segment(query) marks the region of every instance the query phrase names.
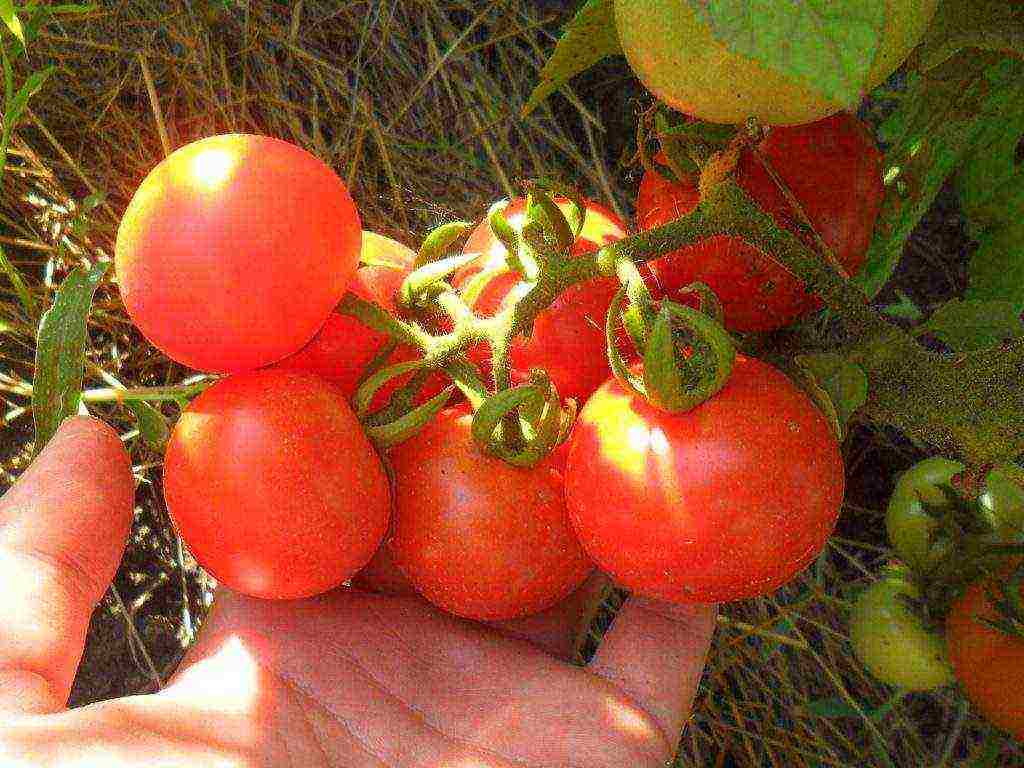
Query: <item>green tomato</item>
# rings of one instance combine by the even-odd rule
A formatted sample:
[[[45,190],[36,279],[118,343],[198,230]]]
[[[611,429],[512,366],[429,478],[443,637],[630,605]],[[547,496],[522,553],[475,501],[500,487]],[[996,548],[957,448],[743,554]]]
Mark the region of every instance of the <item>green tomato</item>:
[[[873,676],[884,683],[913,691],[926,691],[954,683],[954,676],[946,655],[946,644],[942,635],[925,627],[922,619],[903,602],[900,595],[912,598],[920,597],[918,589],[906,580],[896,577],[887,577],[876,582],[857,598],[850,621],[850,636],[855,654]]]
[[[952,478],[966,468],[961,463],[940,457],[933,457],[920,462],[900,476],[889,503],[886,519],[889,540],[901,558],[916,571],[926,573],[951,552],[952,542],[939,535],[940,522],[925,508],[948,509],[951,504],[949,497]],[[985,478],[985,486],[979,498],[980,517],[994,532],[981,540],[991,543],[1024,543],[1024,489],[1015,483],[1007,469],[996,467]]]

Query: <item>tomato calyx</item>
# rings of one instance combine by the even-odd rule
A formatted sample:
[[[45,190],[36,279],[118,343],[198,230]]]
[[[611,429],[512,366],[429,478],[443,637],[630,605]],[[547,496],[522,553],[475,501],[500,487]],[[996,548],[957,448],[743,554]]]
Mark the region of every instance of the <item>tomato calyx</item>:
[[[978,617],[985,623],[994,629],[1008,636],[1024,639],[1024,598],[1021,593],[1024,586],[1024,564],[1021,564],[1004,580],[998,582],[990,581],[987,588],[987,596],[997,615],[993,617]]]

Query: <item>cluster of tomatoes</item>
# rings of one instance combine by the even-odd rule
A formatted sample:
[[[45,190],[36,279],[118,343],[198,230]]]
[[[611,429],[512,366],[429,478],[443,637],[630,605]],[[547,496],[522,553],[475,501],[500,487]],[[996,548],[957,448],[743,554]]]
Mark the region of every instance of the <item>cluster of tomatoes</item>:
[[[465,402],[443,410],[416,434],[385,451],[374,446],[349,403],[368,369],[418,358],[422,352],[335,310],[346,291],[427,329],[432,323],[396,300],[418,257],[399,243],[362,230],[357,212],[342,182],[320,161],[295,146],[262,136],[228,135],[202,140],[176,151],[145,178],[124,216],[117,240],[116,267],[125,305],[141,332],[172,359],[197,369],[225,374],[187,406],[172,432],[164,466],[164,491],[173,522],[198,561],[223,583],[249,595],[281,599],[310,596],[349,582],[362,589],[419,593],[448,612],[474,619],[504,619],[542,611],[575,590],[596,565],[628,589],[675,602],[714,602],[760,595],[787,582],[817,555],[834,525],[844,492],[843,462],[830,425],[801,390],[765,362],[740,355],[724,389],[685,414],[661,411],[610,374],[603,327],[619,283],[610,277],[574,284],[535,318],[529,336],[515,338],[509,354],[515,383],[543,368],[559,394],[584,404],[566,442],[533,467],[510,466],[473,441],[473,409]],[[848,270],[862,263],[881,192],[877,153],[854,118],[843,116],[796,128],[776,129],[758,148],[802,202],[805,213]],[[679,288],[698,279],[720,293],[727,328],[740,331],[776,329],[816,306],[800,286],[759,251],[738,239],[723,235],[653,261],[649,277],[654,299],[674,298]],[[472,258],[449,279],[478,317],[492,316],[529,291],[525,277],[510,268],[504,246],[484,221],[462,247]],[[649,174],[639,198],[639,226],[649,228],[684,214],[697,203],[696,189]],[[737,181],[783,226],[799,232],[802,225],[753,155],[740,156]],[[590,202],[570,257],[581,257],[628,234],[612,212]],[[421,378],[417,403],[452,390],[439,369]],[[413,372],[379,389],[369,410],[382,409]],[[512,229],[521,231],[527,203],[516,199],[503,212]],[[465,351],[487,377],[491,351],[483,344]]]
[[[1013,548],[1024,540],[1024,490],[1013,477],[1013,467],[996,467],[987,472],[979,488],[969,488],[963,464],[939,456],[920,461],[899,477],[888,507],[886,521],[889,539],[899,560],[858,597],[851,619],[851,638],[856,655],[879,680],[907,690],[930,690],[959,681],[965,692],[990,721],[1022,739],[1024,732],[1024,613],[1021,609],[1021,578],[1014,573],[1020,559]]]

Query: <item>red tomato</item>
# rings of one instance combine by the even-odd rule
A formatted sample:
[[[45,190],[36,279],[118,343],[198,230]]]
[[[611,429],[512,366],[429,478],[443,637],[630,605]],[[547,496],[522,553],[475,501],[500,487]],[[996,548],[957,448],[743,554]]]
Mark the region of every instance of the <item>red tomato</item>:
[[[275,364],[274,368],[303,371],[314,373],[337,385],[351,398],[357,391],[363,371],[389,341],[386,335],[364,325],[354,317],[332,312],[317,335],[299,352]],[[371,264],[359,268],[349,288],[358,297],[377,304],[393,315],[399,315],[395,297],[405,278],[411,271],[417,254],[402,244],[378,234],[366,231],[363,235],[362,260]],[[432,375],[418,396],[418,402],[424,402],[442,391],[448,383],[443,374]],[[370,407],[374,410],[383,406],[394,391],[411,377],[405,376],[394,379],[379,390]],[[387,361],[388,365],[418,359],[419,352],[407,345],[395,349]],[[390,266],[379,264],[386,261]]]
[[[318,594],[340,585],[370,560],[386,532],[390,506],[388,482],[379,458],[339,389],[310,374],[284,371],[261,371],[229,377],[214,384],[189,405],[172,431],[164,466],[164,492],[173,523],[199,563],[220,581],[236,591],[260,598],[291,599]]]
[[[616,278],[599,278],[572,286],[536,318],[531,339],[517,339],[511,351],[514,381],[524,381],[533,367],[547,370],[561,397],[574,397],[581,402],[607,378],[610,372],[605,351],[605,316],[619,284]],[[573,248],[573,255],[586,254],[626,236],[625,227],[615,214],[597,203],[587,202],[583,230]],[[452,280],[455,287],[464,287],[470,278],[482,271],[504,268],[507,251],[493,233],[485,220],[471,234],[464,248],[465,253],[480,253],[481,257],[460,270]],[[516,295],[509,294],[520,282],[517,273],[507,271],[492,279],[474,304],[475,311],[482,316],[492,316]],[[504,214],[516,231],[520,231],[525,219],[526,199],[518,198],[510,203]],[[482,345],[471,350],[470,357],[487,372],[491,366],[486,347]],[[558,199],[559,207],[568,208],[568,200]]]
[[[176,150],[146,177],[130,202],[118,231],[115,252],[118,281],[127,311],[144,336],[175,361],[206,371],[237,372],[261,367],[296,352],[313,337],[347,289],[356,270],[360,249],[359,215],[343,183],[327,165],[297,146],[265,136],[230,134],[203,139]]]
[[[447,409],[421,432],[392,450],[390,456],[394,471],[394,520],[388,545],[396,563],[417,589],[434,604],[456,615],[478,620],[505,619],[533,614],[553,605],[578,587],[594,567],[577,542],[568,520],[561,476],[549,467],[515,468],[481,451],[470,437],[471,415]]]
[[[566,471],[566,495],[573,524],[585,549],[603,571],[638,593],[679,603],[729,601],[765,594],[787,582],[816,557],[834,526],[844,492],[843,461],[827,422],[808,398],[777,370],[759,360],[739,356],[728,384],[715,396],[685,414],[670,414],[657,410],[612,378],[587,401],[575,426]]]
[[[969,699],[990,722],[1019,739],[1024,740],[1024,638],[1004,633],[985,623],[984,619],[994,620],[999,615],[988,599],[985,581],[973,584],[952,607],[946,621],[946,634],[948,655],[956,676]]]
[[[815,228],[849,274],[857,273],[864,262],[884,193],[881,175],[881,155],[859,121],[850,115],[840,114],[809,125],[773,129],[758,149],[797,198]],[[656,295],[677,298],[679,288],[698,280],[709,285],[723,302],[727,328],[740,331],[767,331],[783,327],[801,315],[820,307],[820,302],[773,260],[738,237],[715,236],[650,262]],[[668,223],[692,211],[700,200],[696,186],[676,184],[655,173],[644,174],[637,203],[637,222],[643,231]],[[750,152],[743,152],[735,172],[736,182],[780,225],[797,232],[798,217],[763,166]]]

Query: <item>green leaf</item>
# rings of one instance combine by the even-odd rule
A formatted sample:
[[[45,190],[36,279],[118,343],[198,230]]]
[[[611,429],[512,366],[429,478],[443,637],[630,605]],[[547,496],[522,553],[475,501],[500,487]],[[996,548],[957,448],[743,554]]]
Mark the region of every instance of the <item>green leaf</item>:
[[[989,143],[1004,127],[1002,115],[1014,112],[1024,90],[1024,62],[1006,58],[993,64],[990,60],[968,56],[957,56],[941,69],[925,78],[919,75],[912,76],[898,108],[880,128],[880,137],[890,144],[884,164],[886,194],[864,267],[854,280],[872,299],[884,287],[898,264],[911,233],[931,206],[946,180],[974,150]]]
[[[835,353],[823,353],[799,356],[795,360],[807,373],[818,388],[826,395],[834,410],[841,431],[844,435],[849,422],[855,412],[866,403],[868,392],[868,378],[862,367]]]
[[[24,45],[25,39],[22,26],[13,6],[13,0],[0,0],[0,18],[16,38]]]
[[[880,310],[889,316],[912,321],[920,321],[923,317],[923,313],[913,300],[904,291],[896,289],[896,293],[898,300],[896,303],[884,307]]]
[[[799,2],[772,0],[687,0],[693,10],[711,29],[716,38],[732,51],[750,58],[773,70],[804,82],[827,99],[840,104],[853,105],[860,101],[886,27],[887,0],[806,0]]]
[[[554,52],[541,71],[540,80],[522,109],[522,116],[526,117],[542,102],[568,82],[574,76],[585,71],[606,57],[622,53],[615,25],[614,10],[614,0],[589,0],[567,27]]]
[[[969,283],[964,298],[971,300],[1000,300],[1010,302],[1018,313],[1024,310],[1024,221],[1019,221],[1016,225],[1002,228],[984,236],[968,267]]]
[[[108,269],[108,263],[98,263],[88,271],[77,269],[66,278],[57,292],[52,306],[42,316],[38,330],[32,403],[35,432],[35,452],[40,452],[65,418],[78,412],[83,381],[87,335],[86,322],[95,291]]]
[[[996,347],[1006,340],[1024,336],[1024,326],[1020,319],[1020,310],[1010,302],[994,300],[957,300],[950,301],[939,308],[919,330],[936,336],[957,352],[982,350]]]
[[[809,702],[806,706],[806,710],[808,714],[826,719],[849,718],[859,718],[861,714],[842,698],[838,697],[830,697],[832,698],[820,699]]]
[[[967,49],[1024,53],[1024,20],[1019,8],[1015,8],[1003,0],[947,0],[941,3],[931,24],[916,53],[919,68],[925,71],[938,67],[962,50]]]
[[[16,125],[27,105],[30,98],[39,90],[56,67],[51,66],[43,70],[37,71],[30,74],[6,107],[2,134],[0,134],[0,180],[6,166],[7,152],[11,136]]]
[[[19,271],[8,259],[1,245],[0,247],[0,271],[7,275],[29,319],[34,320],[38,315],[38,307]]]
[[[165,447],[169,437],[169,429],[166,421],[162,414],[154,407],[148,403],[141,401],[133,401],[126,404],[136,417],[139,431],[144,442],[155,450],[161,450]]]

